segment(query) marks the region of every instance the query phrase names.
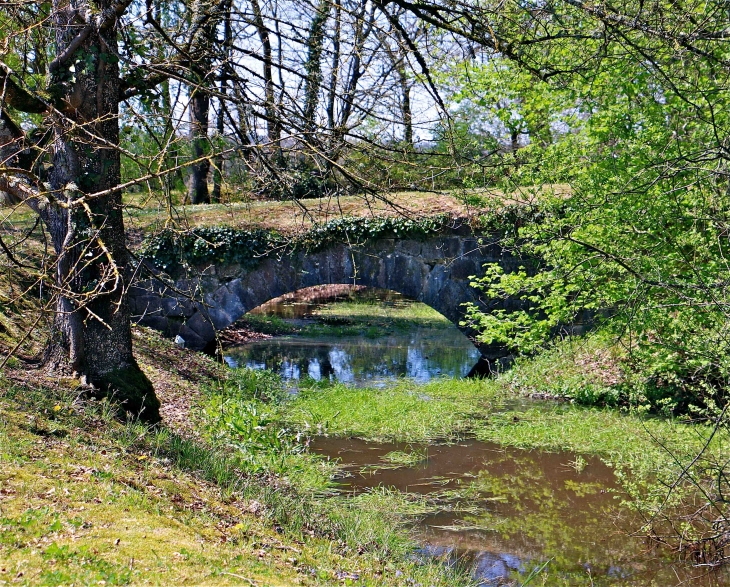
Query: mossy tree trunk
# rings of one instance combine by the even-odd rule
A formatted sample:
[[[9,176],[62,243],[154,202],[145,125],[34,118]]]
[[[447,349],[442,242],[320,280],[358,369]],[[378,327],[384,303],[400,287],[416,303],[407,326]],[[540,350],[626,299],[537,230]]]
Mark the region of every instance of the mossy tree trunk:
[[[325,34],[325,28],[329,13],[330,5],[329,0],[321,0],[310,25],[307,47],[308,55],[305,64],[306,78],[305,76],[304,119],[304,131],[311,137],[315,130],[316,124],[316,113],[319,100],[319,93],[322,80],[322,56]]]
[[[191,204],[210,204],[210,193],[208,187],[208,176],[210,169],[210,160],[206,157],[210,152],[210,140],[208,136],[208,131],[210,104],[210,96],[201,88],[194,88],[191,94],[189,110],[190,114],[190,122],[192,150],[192,158],[197,161],[191,165],[188,189],[188,198]]]
[[[82,43],[78,44],[80,19],[91,20],[95,14],[117,10],[119,4],[107,0],[96,3],[78,2],[74,8],[55,0],[52,23],[55,30],[56,55],[62,56],[72,49],[72,55],[51,71],[50,89],[63,105],[63,110],[47,115],[54,135],[51,153],[53,165],[49,180],[54,198],[52,205],[41,211],[50,233],[57,258],[56,270],[57,304],[51,339],[46,354],[46,364],[52,371],[67,370],[85,379],[103,394],[112,396],[124,409],[148,421],[159,421],[159,404],[151,384],[139,368],[132,351],[131,316],[127,297],[128,257],[125,241],[121,193],[117,188],[120,182],[119,124],[118,120],[119,70],[117,59],[117,18],[106,19],[100,26],[91,26]]]

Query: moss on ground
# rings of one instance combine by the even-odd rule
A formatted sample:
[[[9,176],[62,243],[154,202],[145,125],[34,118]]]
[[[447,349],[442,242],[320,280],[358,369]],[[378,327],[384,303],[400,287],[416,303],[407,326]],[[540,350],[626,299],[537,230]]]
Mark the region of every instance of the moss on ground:
[[[0,382],[0,585],[125,584],[178,585],[413,585],[461,585],[469,582],[445,566],[415,562],[405,523],[424,507],[399,493],[379,492],[349,499],[331,497],[332,466],[299,450],[295,440],[288,441],[292,450],[280,452],[272,446],[261,448],[267,467],[253,472],[231,436],[226,442],[200,439],[203,409],[215,394],[256,395],[258,387],[274,384],[264,376],[243,390],[235,381],[217,388],[214,384],[222,369],[208,358],[178,349],[149,331],[139,330],[135,337],[140,366],[157,385],[167,425],[154,431],[137,423],[117,421],[115,408],[107,402],[81,398],[78,384],[70,380],[44,386],[40,375],[11,369]],[[187,414],[187,427],[176,426]],[[267,405],[255,398],[261,410]],[[174,369],[179,359],[183,369]]]

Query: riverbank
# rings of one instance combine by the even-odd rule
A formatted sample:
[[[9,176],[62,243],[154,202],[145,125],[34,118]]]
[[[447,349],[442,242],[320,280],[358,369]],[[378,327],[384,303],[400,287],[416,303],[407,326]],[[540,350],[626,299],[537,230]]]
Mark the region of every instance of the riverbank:
[[[138,359],[156,386],[163,405],[164,426],[154,431],[134,423],[119,423],[107,402],[86,401],[74,381],[61,381],[52,386],[32,384],[22,371],[7,370],[0,387],[0,584],[19,585],[95,584],[254,585],[403,585],[417,583],[439,585],[468,584],[466,579],[438,563],[412,559],[414,544],[405,528],[409,515],[419,510],[418,502],[398,494],[382,493],[347,503],[329,499],[334,467],[301,451],[304,446],[265,415],[266,402],[252,400],[257,419],[251,437],[243,439],[236,430],[226,438],[209,411],[221,389],[242,399],[241,384],[260,388],[267,376],[230,380],[217,363],[201,355],[183,351],[150,331],[140,330],[134,335]]]
[[[226,370],[207,357],[182,350],[143,328],[134,335],[138,357],[161,397],[166,425],[157,431],[115,421],[107,404],[84,400],[71,380],[49,387],[31,383],[21,371],[9,371],[2,382],[0,442],[0,486],[2,583],[27,585],[105,582],[109,584],[402,585],[468,585],[468,568],[458,572],[431,559],[413,559],[415,540],[408,524],[439,506],[415,493],[376,491],[352,497],[335,497],[336,465],[306,451],[310,438],[318,435],[427,443],[473,438],[527,449],[570,450],[588,461],[594,454],[616,469],[625,500],[642,493],[647,508],[662,496],[663,485],[676,469],[671,457],[651,437],[661,438],[679,456],[699,452],[709,429],[604,409],[587,409],[568,404],[518,399],[512,384],[534,364],[492,381],[439,381],[426,385],[406,383],[384,389],[356,389],[341,385],[311,384],[292,399],[277,377],[267,371]],[[716,438],[706,454],[723,454],[728,449],[724,439]],[[547,567],[545,577],[568,579]]]

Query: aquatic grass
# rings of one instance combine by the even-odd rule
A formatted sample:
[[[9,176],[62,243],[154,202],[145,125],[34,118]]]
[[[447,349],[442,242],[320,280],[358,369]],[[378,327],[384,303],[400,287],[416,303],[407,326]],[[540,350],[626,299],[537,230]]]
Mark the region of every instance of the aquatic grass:
[[[383,487],[378,487],[351,497],[332,500],[326,505],[331,521],[337,526],[339,535],[350,545],[376,551],[380,550],[380,554],[397,553],[401,556],[406,556],[411,553],[415,544],[406,531],[406,525],[418,517],[434,511],[434,507],[421,496],[403,493]]]
[[[374,441],[425,442],[469,437],[506,446],[555,452],[568,451],[575,453],[574,466],[579,467],[585,456],[595,455],[614,467],[619,475],[629,475],[621,481],[627,484],[629,477],[649,491],[648,484],[667,479],[667,471],[675,474],[676,460],[688,462],[704,444],[711,431],[709,426],[603,408],[582,407],[577,404],[528,400],[515,409],[508,400],[515,395],[510,380],[502,376],[492,380],[438,380],[425,386],[404,382],[385,389],[352,388],[341,384],[311,384],[282,409],[281,419],[301,433],[356,437]],[[730,439],[719,434],[708,447],[709,453],[718,455],[730,449]],[[659,483],[652,491],[658,496],[662,489]]]
[[[710,428],[696,423],[691,425],[674,420],[639,416],[609,409],[589,408],[567,404],[540,404],[521,410],[511,410],[493,413],[472,428],[477,439],[520,448],[550,451],[569,451],[587,455],[596,455],[615,463],[642,460],[649,464],[664,460],[666,453],[654,439],[662,439],[682,451],[692,451],[700,449]],[[721,444],[719,437],[712,445],[719,448]]]
[[[247,326],[253,330],[264,334],[275,335],[295,334],[301,332],[302,326],[295,324],[282,317],[270,314],[266,314],[248,313],[241,318],[239,323]]]
[[[326,385],[312,385],[301,388],[299,394],[287,405],[281,416],[286,423],[301,432],[312,434],[330,434],[382,441],[422,442],[436,440],[456,440],[468,433],[473,424],[473,419],[479,419],[480,408],[489,409],[498,398],[499,394],[487,381],[454,381],[439,380],[422,386],[403,381],[394,386],[382,389],[350,387],[342,384]]]
[[[421,463],[425,462],[428,458],[428,447],[408,447],[409,451],[399,451],[401,450],[392,451],[381,457],[381,460],[388,465],[395,467],[414,467]]]

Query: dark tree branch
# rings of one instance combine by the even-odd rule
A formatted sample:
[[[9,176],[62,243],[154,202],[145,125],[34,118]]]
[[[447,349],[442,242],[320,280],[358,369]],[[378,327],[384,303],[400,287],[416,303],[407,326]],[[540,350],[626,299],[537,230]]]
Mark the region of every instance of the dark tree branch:
[[[52,74],[59,69],[71,59],[75,53],[84,43],[91,33],[97,30],[102,32],[108,30],[121,17],[133,0],[123,0],[102,11],[98,18],[90,23],[86,24],[82,30],[70,41],[65,50],[52,61],[49,65],[49,70]]]
[[[3,103],[10,105],[13,108],[22,112],[31,113],[44,113],[48,108],[47,104],[37,96],[25,89],[17,82],[13,78],[15,75],[12,69],[0,60],[0,96],[3,100],[0,104],[0,109]]]

